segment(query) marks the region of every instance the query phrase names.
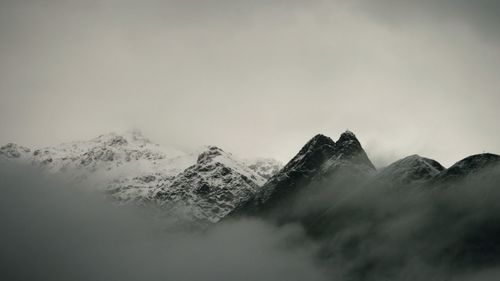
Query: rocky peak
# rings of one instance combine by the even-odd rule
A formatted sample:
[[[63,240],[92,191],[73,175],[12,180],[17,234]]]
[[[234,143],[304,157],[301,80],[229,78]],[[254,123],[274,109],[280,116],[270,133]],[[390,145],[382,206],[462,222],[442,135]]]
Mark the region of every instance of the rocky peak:
[[[342,147],[349,147],[357,149],[362,149],[361,145],[359,141],[353,132],[349,131],[345,131],[345,132],[341,134],[337,142],[336,143],[337,147],[341,148]]]
[[[125,138],[125,137],[117,135],[109,140],[106,144],[112,146],[116,146],[127,145],[128,143],[128,142]]]
[[[144,145],[151,144],[150,140],[143,136],[141,132],[137,130],[132,130],[130,131],[126,131],[125,133],[119,134],[113,132],[101,135],[91,140],[93,142],[108,146],[112,146],[116,147],[121,146],[125,146],[129,144],[142,146]]]
[[[467,176],[485,169],[491,168],[495,166],[500,165],[500,156],[495,154],[487,153],[483,153],[470,156],[456,163],[446,170],[443,171],[439,176],[440,179],[458,178]]]
[[[340,169],[349,168],[347,169],[359,171],[365,174],[375,172],[376,170],[354,133],[347,131],[342,133],[337,142],[335,143],[333,155],[321,166],[322,174],[317,176],[329,175],[336,172]]]
[[[206,163],[212,161],[215,157],[223,155],[225,152],[221,149],[215,146],[208,146],[206,150],[200,153],[197,160],[197,163],[202,164],[202,163]]]
[[[420,155],[410,155],[391,164],[382,170],[377,177],[380,179],[391,181],[397,183],[411,183],[429,180],[437,175],[445,169],[442,165],[435,160],[419,156]]]
[[[299,171],[307,173],[314,171],[322,163],[328,159],[333,155],[335,148],[335,143],[332,139],[321,134],[318,134],[306,143],[295,157],[284,167],[282,172],[288,173],[294,171]]]
[[[306,143],[301,149],[297,155],[302,155],[306,154],[310,152],[313,152],[317,150],[323,150],[326,148],[333,147],[336,143],[330,138],[321,134],[318,134],[315,136]]]
[[[332,139],[321,134],[315,136],[305,144],[296,156],[279,172],[269,179],[269,180],[252,198],[238,206],[231,215],[254,215],[260,212],[266,212],[279,205],[286,205],[291,202],[292,198],[301,190],[308,187],[313,182],[320,181],[325,177],[331,175],[340,170],[347,171],[354,171],[357,175],[360,170],[364,174],[370,173],[375,170],[373,165],[362,148],[361,145],[352,132],[347,131],[340,136],[339,140],[336,144]]]
[[[375,170],[375,168],[368,158],[356,136],[350,131],[343,132],[336,143],[330,138],[321,134],[316,135],[312,139],[308,141],[295,157],[275,176],[282,179],[284,176],[293,177],[295,173],[297,176],[303,178],[311,178],[321,172],[331,172],[332,168],[340,165],[345,166],[348,164],[355,163],[367,166],[370,169]]]
[[[330,138],[322,134],[317,134],[306,143],[301,150],[302,151],[305,149],[310,149],[316,147],[320,147],[324,145],[333,145],[334,143],[334,141]]]
[[[419,166],[424,165],[429,167],[433,172],[433,173],[437,173],[445,169],[440,163],[432,159],[426,158],[416,154],[415,154],[404,158],[396,162],[397,163],[404,166]]]
[[[359,142],[357,138],[354,133],[348,130],[347,130],[341,134],[337,142],[340,143],[355,143],[359,144]]]

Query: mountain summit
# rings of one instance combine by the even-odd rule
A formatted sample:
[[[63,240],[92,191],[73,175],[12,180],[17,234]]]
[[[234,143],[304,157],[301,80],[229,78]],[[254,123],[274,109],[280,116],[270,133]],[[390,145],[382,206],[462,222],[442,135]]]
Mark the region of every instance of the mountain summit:
[[[161,146],[152,142],[138,131],[129,131],[121,134],[113,133],[104,134],[86,141],[77,141],[33,150],[13,143],[0,147],[0,161],[15,162],[22,164],[32,164],[47,172],[62,175],[74,181],[96,189],[105,193],[116,202],[120,204],[151,204],[174,216],[173,211],[184,214],[182,218],[191,221],[215,222],[230,211],[236,204],[246,199],[265,183],[266,179],[257,172],[258,166],[249,167],[245,162],[215,146],[207,146],[189,153],[166,146]],[[263,160],[260,167],[264,167],[270,160]],[[259,172],[270,174],[272,170],[261,170]]]
[[[367,175],[375,172],[375,168],[371,162],[354,134],[349,131],[343,132],[336,143],[330,138],[321,134],[315,136],[305,144],[295,157],[279,172],[272,177],[257,193],[248,200],[237,207],[232,213],[232,215],[251,215],[270,210],[289,203],[299,190],[305,188],[310,184],[319,182],[341,171],[347,171],[362,175]]]
[[[437,177],[439,181],[451,181],[463,178],[470,175],[475,174],[493,167],[500,165],[500,156],[495,154],[487,153],[481,153],[483,154],[478,154],[467,157],[459,161],[441,173]]]
[[[380,171],[377,176],[377,179],[387,181],[397,184],[418,183],[424,182],[433,178],[445,170],[445,168],[438,162],[432,159],[426,158],[415,154],[399,160],[391,164]]]

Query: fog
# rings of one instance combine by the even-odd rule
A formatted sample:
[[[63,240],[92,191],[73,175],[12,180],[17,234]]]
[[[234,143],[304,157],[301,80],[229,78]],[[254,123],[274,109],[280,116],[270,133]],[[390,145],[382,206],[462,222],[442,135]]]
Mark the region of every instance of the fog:
[[[115,206],[97,194],[87,192],[81,187],[69,186],[60,180],[48,178],[35,172],[1,167],[1,181],[0,220],[2,224],[0,235],[0,248],[1,277],[6,280],[278,280],[327,280],[322,269],[318,267],[312,256],[317,246],[306,239],[300,227],[291,225],[286,227],[278,228],[258,220],[244,220],[211,228],[203,231],[181,230],[177,227],[171,229],[168,224],[147,216],[144,210]]]
[[[277,208],[266,215],[273,221],[277,222],[281,225],[294,220],[301,223],[310,237],[319,244],[318,255],[328,268],[334,280],[495,280],[499,279],[500,251],[499,243],[500,227],[500,210],[498,205],[500,176],[500,167],[496,166],[466,178],[447,181],[416,182],[409,184],[391,182],[387,179],[369,177],[364,179],[346,174],[337,175],[322,182],[301,188],[283,209]]]
[[[446,167],[466,156],[484,151],[500,153],[498,123],[499,85],[497,74],[500,70],[499,6],[497,0],[377,1],[314,0],[310,1],[178,0],[157,1],[103,0],[73,1],[69,0],[17,1],[1,0],[0,5],[0,143],[14,142],[31,146],[53,145],[61,142],[89,139],[103,133],[138,128],[143,130],[145,135],[162,144],[172,144],[188,149],[202,145],[216,145],[243,157],[266,156],[286,162],[312,136],[318,133],[337,135],[347,129],[355,131],[379,167],[413,153],[439,159]]]
[[[500,238],[500,207],[497,203],[499,196],[500,169],[493,169],[465,180],[443,185],[397,185],[379,181],[354,181],[330,179],[319,186],[305,187],[298,200],[285,207],[298,219],[281,224],[270,218],[233,218],[207,228],[184,229],[170,225],[167,221],[151,215],[147,210],[132,207],[116,206],[100,195],[88,191],[83,187],[67,185],[64,181],[18,167],[1,167],[1,185],[0,220],[1,274],[7,280],[334,280],[342,281],[353,280],[443,280],[492,281],[500,278]]]

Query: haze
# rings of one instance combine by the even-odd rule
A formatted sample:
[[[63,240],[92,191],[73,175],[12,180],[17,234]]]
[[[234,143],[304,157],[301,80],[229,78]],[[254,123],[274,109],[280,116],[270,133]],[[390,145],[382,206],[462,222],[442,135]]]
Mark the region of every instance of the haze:
[[[191,1],[119,0],[95,1],[0,1],[0,143],[14,142],[31,146],[40,146],[91,138],[102,133],[138,128],[154,141],[187,149],[204,144],[213,144],[244,157],[265,156],[287,161],[316,133],[328,134],[333,138],[346,129],[355,132],[378,167],[404,156],[416,153],[439,160],[444,165],[449,165],[468,155],[483,152],[500,153],[499,105],[500,101],[500,3],[494,0],[394,1],[390,0],[320,1],[238,0]]]

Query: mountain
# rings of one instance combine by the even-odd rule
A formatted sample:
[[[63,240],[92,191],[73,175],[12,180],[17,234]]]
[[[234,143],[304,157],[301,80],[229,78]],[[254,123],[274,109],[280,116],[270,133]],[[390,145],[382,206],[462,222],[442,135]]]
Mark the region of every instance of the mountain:
[[[162,206],[172,212],[181,213],[189,212],[194,217],[200,220],[207,220],[211,222],[217,222],[234,208],[237,204],[253,195],[266,180],[241,162],[234,159],[231,154],[225,152],[219,148],[212,146],[200,154],[196,163],[177,175],[169,185],[162,186],[155,196]]]
[[[354,133],[346,131],[335,141],[328,137],[320,134],[315,136],[305,144],[295,157],[273,176],[254,194],[235,207],[233,211],[229,213],[228,218],[233,218],[243,216],[254,216],[271,218],[276,221],[284,222],[291,221],[300,221],[306,226],[314,224],[317,220],[310,218],[320,216],[342,198],[350,197],[356,192],[372,192],[388,184],[399,186],[424,184],[429,187],[436,186],[437,181],[444,182],[449,182],[453,179],[478,173],[500,163],[500,156],[492,154],[482,154],[468,157],[447,169],[435,160],[415,155],[408,156],[393,163],[377,172]]]
[[[470,175],[476,174],[499,165],[500,165],[500,156],[495,154],[487,153],[478,154],[467,157],[451,166],[451,167],[443,171],[437,176],[437,180],[443,182],[448,182],[456,180],[461,179]]]
[[[230,216],[251,215],[255,215],[262,213],[271,212],[276,209],[289,207],[296,198],[297,194],[307,186],[317,184],[343,172],[348,172],[354,175],[360,175],[365,176],[375,173],[376,169],[368,158],[360,143],[352,132],[346,130],[340,137],[337,142],[326,136],[319,134],[306,143],[296,156],[280,171],[272,177],[269,180],[262,188],[249,199],[236,207]]]
[[[380,180],[397,184],[401,184],[420,183],[425,182],[435,177],[446,169],[437,161],[417,155],[412,155],[397,161],[382,169],[377,175],[377,179]]]
[[[132,173],[136,176],[150,175],[151,174],[157,175],[174,176],[190,165],[195,162],[196,155],[189,154],[175,149],[161,146],[152,142],[137,131],[132,131],[121,134],[112,133],[101,135],[96,138],[86,141],[81,141],[66,143],[55,146],[34,150],[33,155],[33,162],[42,164],[51,171],[55,172],[59,171],[90,172],[98,173],[103,172],[108,176],[113,177],[127,176]]]
[[[434,160],[416,155],[409,156],[395,162],[377,172],[355,135],[349,131],[342,133],[337,141],[320,134],[313,136],[283,168],[278,161],[263,158],[244,161],[215,146],[207,146],[188,153],[176,149],[158,145],[143,136],[140,132],[134,131],[121,134],[111,133],[102,135],[90,140],[73,142],[37,149],[32,149],[11,143],[0,147],[0,160],[28,164],[37,166],[103,192],[120,204],[154,205],[163,213],[172,214],[193,221],[217,222],[230,213],[229,217],[269,214],[280,210],[280,216],[293,219],[299,215],[313,216],[329,208],[340,198],[354,192],[359,182],[365,182],[376,189],[380,182],[402,185],[425,184],[429,186],[452,182],[483,171],[500,163],[500,156],[492,154],[480,154],[467,157],[447,169]]]
[[[356,137],[353,132],[347,131],[343,133],[334,145],[334,153],[321,167],[321,171],[318,176],[326,177],[341,171],[348,172],[353,172],[359,174],[366,175],[375,173],[376,169],[369,158]]]
[[[157,206],[164,212],[182,211],[185,219],[215,222],[227,213],[237,204],[255,192],[267,180],[258,172],[272,174],[272,169],[266,170],[265,165],[248,167],[246,163],[231,154],[213,146],[204,147],[189,153],[156,144],[143,136],[140,132],[134,131],[121,134],[111,133],[102,135],[90,140],[73,142],[34,150],[13,144],[9,144],[0,148],[0,159],[38,166],[51,173],[55,173],[103,192],[120,204],[145,204]],[[265,163],[274,163],[271,160]]]
[[[452,183],[457,180],[460,180],[472,175],[484,172],[500,164],[500,155],[487,153],[469,156],[459,161],[447,169],[438,162],[434,160],[416,155],[412,155],[399,160],[382,169],[377,175],[376,178],[379,182],[382,181],[386,183],[397,184],[425,184],[432,186],[439,183],[444,184]]]

